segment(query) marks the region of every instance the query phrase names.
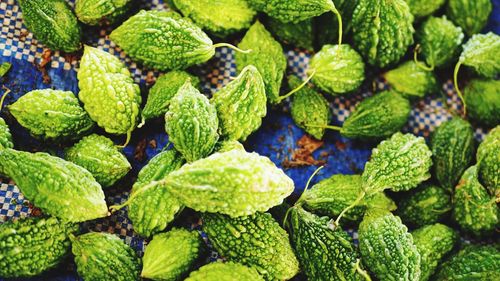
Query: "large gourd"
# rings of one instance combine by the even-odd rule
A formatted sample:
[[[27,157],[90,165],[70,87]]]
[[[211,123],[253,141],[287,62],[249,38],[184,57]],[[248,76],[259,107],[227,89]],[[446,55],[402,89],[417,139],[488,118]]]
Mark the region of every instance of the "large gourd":
[[[498,198],[500,198],[500,126],[497,126],[488,133],[482,143],[479,145],[478,150],[476,157],[478,169],[479,181],[486,186],[490,193]]]
[[[459,280],[497,280],[500,275],[500,250],[493,245],[473,245],[475,244],[466,246],[453,256],[447,261],[440,265],[438,273],[433,277],[436,281]]]
[[[0,117],[0,149],[7,148],[13,148],[13,142],[11,133],[9,128],[4,119]]]
[[[214,262],[203,266],[197,270],[192,272],[189,276],[185,281],[232,281],[236,280],[241,281],[265,281],[258,273],[254,268],[249,267],[236,263],[228,262],[224,263],[220,262]]]
[[[101,186],[96,182],[91,173],[81,167],[57,157],[52,156],[46,153],[33,153],[18,151],[11,149],[0,150],[0,174],[7,176],[14,180],[24,195],[36,206],[40,208],[46,213],[71,222],[80,222],[108,216],[108,211]]]
[[[338,15],[338,12],[332,0],[290,0],[286,1],[278,0],[253,0],[249,2],[254,9],[265,13],[271,17],[285,23],[291,22],[295,23],[318,16],[327,12],[331,11]]]
[[[464,89],[464,99],[467,106],[467,116],[472,120],[482,125],[490,127],[500,124],[500,80],[474,79],[468,83]]]
[[[84,23],[89,25],[112,24],[116,22],[122,18],[133,5],[133,0],[75,0],[75,12],[79,20]]]
[[[490,0],[449,0],[447,8],[447,14],[451,20],[461,27],[469,37],[479,32],[486,26],[489,16],[492,11],[492,4]]]
[[[411,13],[417,18],[420,18],[428,16],[437,11],[445,2],[445,0],[405,0],[408,4],[410,8]]]

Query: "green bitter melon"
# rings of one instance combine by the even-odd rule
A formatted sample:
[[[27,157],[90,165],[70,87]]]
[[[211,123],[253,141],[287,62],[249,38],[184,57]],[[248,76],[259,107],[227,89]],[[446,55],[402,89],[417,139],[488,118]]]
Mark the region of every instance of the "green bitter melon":
[[[449,18],[463,29],[468,36],[472,36],[477,33],[479,33],[486,25],[490,15],[492,11],[492,2],[489,0],[449,0],[447,8],[447,14]]]
[[[464,99],[467,106],[467,116],[472,120],[486,126],[491,127],[500,124],[500,80],[473,79],[468,83],[464,89]]]
[[[234,280],[243,281],[265,281],[258,273],[255,268],[247,267],[243,265],[237,263],[229,262],[224,263],[220,262],[213,262],[215,263],[210,263],[202,267],[195,271],[193,271],[185,281],[236,281]]]
[[[0,117],[0,149],[9,148],[13,148],[13,142],[11,133],[9,128],[4,119]]]
[[[133,0],[75,0],[75,12],[79,20],[84,23],[90,25],[108,24],[112,24],[123,18],[123,17],[133,5]]]
[[[395,90],[409,98],[421,98],[429,94],[437,93],[439,89],[436,77],[434,73],[423,69],[417,65],[414,61],[408,61],[403,63],[396,68],[388,71],[383,76],[390,86]]]

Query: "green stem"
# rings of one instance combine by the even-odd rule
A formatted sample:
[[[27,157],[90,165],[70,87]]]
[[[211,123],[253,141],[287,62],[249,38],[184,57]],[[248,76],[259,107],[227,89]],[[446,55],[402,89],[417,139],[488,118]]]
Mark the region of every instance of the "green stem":
[[[433,71],[434,69],[434,65],[430,66],[430,67],[419,61],[418,62],[418,57],[417,57],[420,50],[420,46],[418,43],[414,50],[414,61],[417,66],[425,71]]]
[[[279,97],[277,103],[281,103],[283,100],[289,97],[295,93],[299,91],[305,86],[310,82],[309,81],[313,78],[316,73],[316,70],[313,70],[311,75],[300,85],[288,93],[284,95]]]
[[[365,280],[370,281],[372,280],[368,273],[360,267],[360,259],[357,259],[356,263],[355,267],[356,265],[356,270],[359,274],[365,278]]]
[[[128,199],[127,200],[127,201],[122,204],[117,205],[113,205],[109,207],[109,208],[112,214],[113,213],[131,204],[136,197],[149,189],[162,184],[166,181],[165,180],[162,180],[158,181],[152,181],[149,183],[143,186],[138,190],[132,193]]]
[[[464,107],[464,114],[465,116],[467,112],[466,108],[466,104],[463,96],[462,93],[459,88],[458,83],[458,74],[460,67],[462,63],[459,61],[456,65],[454,71],[454,86],[456,90],[458,95],[462,102]]]
[[[218,43],[213,45],[213,48],[226,47],[227,47],[236,51],[239,52],[247,54],[253,51],[251,50],[242,50],[239,48],[231,44],[227,43]]]
[[[137,128],[140,128],[145,125],[146,120],[145,120],[144,116],[141,116],[141,121],[138,125]]]
[[[120,149],[122,149],[126,147],[129,143],[131,138],[132,130],[131,130],[127,132],[126,140],[124,144],[117,147]]]
[[[317,128],[321,128],[334,130],[339,131],[343,128],[342,127],[330,125],[325,125],[309,124],[305,124],[304,126],[308,127]]]
[[[351,209],[359,204],[366,194],[366,192],[362,191],[358,196],[354,202],[343,210],[339,215],[337,218],[335,222],[335,225],[338,226],[341,218],[343,217],[345,213]]]
[[[1,87],[4,88],[6,90],[2,97],[1,96],[0,103],[0,112],[3,107],[3,104],[5,100],[5,99],[7,96],[11,91],[11,90],[5,87]]]
[[[340,13],[335,6],[335,3],[334,5],[332,0],[332,4],[333,6],[331,10],[336,16],[338,21],[339,31],[339,33],[338,44],[340,48],[341,43],[342,45],[343,28],[342,17]]]

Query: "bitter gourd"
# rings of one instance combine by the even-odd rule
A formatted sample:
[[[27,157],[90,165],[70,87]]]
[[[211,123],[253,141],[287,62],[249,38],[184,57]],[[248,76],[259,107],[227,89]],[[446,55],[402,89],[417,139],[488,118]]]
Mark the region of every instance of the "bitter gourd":
[[[427,71],[421,68],[413,61],[407,61],[398,66],[398,67],[387,72],[383,75],[385,79],[392,88],[402,94],[409,98],[421,98],[429,94],[436,93],[439,89],[436,77],[433,72]]]
[[[239,149],[235,149],[226,152],[215,153],[208,157],[183,166],[178,170],[169,174],[164,181],[166,186],[184,205],[197,211],[218,212],[229,215],[234,217],[253,214],[257,211],[266,211],[270,208],[279,204],[294,191],[294,182],[268,158],[254,153],[249,153]]]
[[[12,64],[8,62],[3,62],[5,63],[0,64],[0,78],[1,78],[6,75],[9,70],[11,69],[12,65]]]
[[[364,71],[364,63],[362,57],[353,49],[347,44],[341,45],[324,45],[321,50],[312,57],[307,73],[308,75],[312,76],[313,83],[324,91],[333,95],[343,94],[354,91],[360,87],[365,78]]]
[[[222,152],[226,152],[235,149],[237,149],[245,151],[245,149],[243,145],[239,142],[234,140],[224,140],[226,141],[221,141],[217,143],[216,147],[214,150],[221,153]]]
[[[407,3],[403,0],[382,0],[378,1],[366,0],[359,0],[353,14],[352,25],[354,45],[369,64],[375,66],[382,68],[398,62],[413,42],[413,34],[414,30],[412,25],[414,16],[411,13]]]
[[[478,168],[479,181],[484,184],[491,194],[500,199],[500,163],[500,126],[497,126],[488,133],[483,141],[478,148],[478,152],[476,156]]]
[[[169,223],[173,220],[183,207],[181,203],[163,186],[154,182],[164,179],[169,173],[178,169],[186,162],[176,150],[172,149],[160,153],[151,159],[146,166],[142,168],[135,183],[134,183],[131,196],[125,205],[128,205],[128,217],[131,221],[135,232],[144,237],[148,237],[165,229]],[[119,206],[114,209],[124,206]]]
[[[3,222],[0,226],[0,277],[5,278],[11,278],[28,277],[38,275],[45,271],[58,265],[70,252],[70,245],[69,234],[78,232],[79,228],[77,224],[63,222],[54,217],[40,218],[31,217],[14,221]]]
[[[77,139],[89,132],[93,129],[94,123],[90,118],[86,111],[81,107],[77,98],[72,92],[47,89],[43,90],[36,90],[29,92],[21,97],[15,102],[7,107],[10,112],[22,126],[26,128],[33,136],[43,139],[60,140]]]
[[[265,281],[258,273],[255,268],[247,267],[243,265],[236,263],[228,262],[224,263],[220,262],[214,262],[216,263],[211,263],[201,267],[201,268],[196,271],[193,271],[185,281],[232,281],[236,280],[241,281]]]
[[[214,94],[211,102],[216,107],[220,124],[220,132],[222,137],[230,140],[245,141],[248,136],[259,128],[262,123],[262,118],[267,114],[267,98],[264,83],[258,70],[253,65],[249,65],[242,70],[239,76]]]
[[[267,18],[266,25],[271,33],[280,41],[287,44],[290,44],[296,47],[306,49],[310,51],[314,51],[314,44],[315,40],[313,30],[313,19],[309,19],[296,23],[284,23],[280,21],[273,18]]]
[[[75,0],[75,12],[79,20],[84,23],[90,25],[109,24],[113,24],[124,16],[131,7],[133,3],[132,0]]]
[[[336,15],[338,12],[332,0],[290,0],[286,1],[278,0],[253,0],[248,3],[256,10],[265,13],[271,17],[285,23],[291,22],[295,23],[318,16],[332,10]]]
[[[453,215],[454,219],[462,229],[477,236],[488,235],[493,233],[499,224],[499,214],[495,196],[491,196],[483,185],[479,182],[477,168],[475,165],[465,171],[459,183],[456,187],[453,197],[454,208],[453,209]]]
[[[80,222],[107,216],[108,212],[102,189],[100,185],[96,182],[91,173],[81,167],[57,157],[44,153],[33,153],[18,151],[11,149],[0,150],[0,174],[7,176],[14,180],[24,195],[36,206],[40,208],[46,213],[71,222]]]
[[[492,11],[492,4],[490,0],[449,0],[447,8],[447,14],[449,18],[463,29],[468,36],[471,36],[480,32],[484,28],[487,23],[489,16]]]
[[[10,130],[4,119],[0,117],[0,149],[9,148],[13,148],[13,144],[12,135],[11,136]]]
[[[358,196],[362,191],[362,183],[360,175],[345,175],[337,174],[323,180],[316,184],[310,189],[306,190],[297,203],[301,205],[307,210],[319,215],[329,216],[333,218],[338,216],[343,210],[355,201]],[[343,217],[348,222],[360,222],[367,208],[377,208],[392,211],[396,209],[394,201],[388,197],[381,191],[370,196],[365,197],[358,205],[347,211]]]
[[[195,88],[199,88],[200,84],[200,79],[184,71],[171,71],[159,77],[149,92],[146,104],[141,113],[142,118],[141,127],[148,119],[157,118],[165,115],[168,110],[171,100],[188,79],[190,79],[191,83]]]
[[[137,123],[141,101],[140,89],[134,82],[130,73],[122,62],[116,57],[106,52],[93,47],[85,46],[78,73],[79,86],[80,90],[79,95],[80,100],[84,103],[84,107],[94,121],[107,132],[113,134],[127,134],[127,143]]]
[[[408,4],[410,8],[411,13],[417,18],[420,18],[428,16],[432,14],[442,7],[445,2],[445,0],[405,0]]]
[[[431,156],[432,154],[422,137],[417,137],[411,134],[396,133],[390,138],[380,143],[377,147],[372,150],[371,158],[365,165],[364,171],[362,175],[362,182],[364,191],[369,194],[381,191],[388,188],[394,191],[406,191],[416,187],[420,183],[430,178],[430,168],[432,164]]]
[[[247,32],[242,40],[238,45],[239,48],[253,50],[248,54],[240,53],[236,53],[235,60],[238,71],[242,72],[245,67],[252,65],[256,67],[262,76],[264,83],[268,101],[273,104],[279,103],[281,100],[279,97],[282,81],[287,65],[287,61],[281,46],[272,36],[260,22],[256,21]]]
[[[446,66],[456,59],[460,50],[460,46],[464,38],[463,32],[461,28],[456,26],[444,16],[439,18],[431,16],[423,23],[417,31],[416,36],[423,56],[429,68]]]
[[[339,36],[339,29],[338,20],[335,19],[335,15],[330,13],[326,13],[322,15],[313,19],[314,21],[314,32],[316,36],[315,45],[315,50],[319,49],[323,46],[329,44],[334,44],[338,42]],[[354,10],[357,5],[358,0],[332,0],[342,16],[342,23],[343,33],[349,33],[352,28],[352,17]]]
[[[359,247],[364,265],[376,276],[378,280],[405,280],[410,281],[419,280],[421,273],[421,257],[411,235],[408,231],[407,227],[401,222],[400,218],[387,211],[371,209],[365,215],[359,227]]]
[[[291,106],[291,115],[296,125],[305,130],[309,134],[318,139],[322,139],[325,132],[325,128],[319,127],[311,127],[306,124],[315,124],[319,126],[327,126],[331,118],[331,112],[329,106],[329,102],[319,93],[309,86],[305,86],[294,94]],[[288,77],[288,83],[290,88],[294,89],[300,86],[303,82],[297,77],[293,75]]]
[[[414,190],[398,202],[398,209],[397,213],[405,224],[413,226],[420,227],[428,224],[432,224],[442,220],[448,216],[451,212],[452,208],[451,196],[444,188],[433,185],[425,185]]]
[[[420,281],[426,281],[430,279],[439,264],[445,255],[449,253],[459,241],[460,238],[457,232],[453,229],[445,225],[437,223],[438,224],[428,225],[416,230],[411,233],[415,244],[421,257],[421,270]]]
[[[347,233],[340,229],[334,229],[329,224],[330,219],[326,217],[321,218],[306,211],[299,207],[292,207],[288,215],[287,228],[289,229],[290,239],[301,265],[302,269],[309,280],[365,280],[357,270],[361,270],[359,263],[359,254],[354,244],[352,239]]]
[[[28,29],[32,32],[36,38],[48,47],[54,50],[60,50],[66,52],[75,52],[81,48],[80,37],[81,39],[81,30],[76,17],[73,13],[69,5],[63,0],[19,0],[18,2],[22,12],[23,21]]]
[[[441,124],[433,134],[431,142],[431,147],[433,154],[433,165],[434,174],[440,185],[451,193],[454,187],[455,187],[464,171],[469,167],[474,155],[474,134],[472,126],[466,121],[458,117],[452,119]]]
[[[203,242],[197,231],[191,231],[176,228],[165,233],[161,233],[154,236],[150,243],[146,247],[143,258],[143,265],[141,277],[154,280],[179,280],[187,274],[198,258],[203,246]]]
[[[193,65],[202,63],[207,61],[213,57],[215,53],[215,48],[224,46],[235,47],[225,43],[219,43],[214,45],[211,39],[201,29],[188,19],[183,18],[176,13],[160,11],[147,11],[141,10],[139,13],[131,17],[110,34],[110,39],[126,52],[132,59],[143,63],[145,66],[157,69],[161,71],[177,69],[184,69]]]
[[[291,246],[286,231],[280,227],[270,214],[266,213],[257,213],[247,216],[232,218],[226,215],[211,213],[202,213],[203,229],[207,234],[212,244],[219,253],[228,260],[238,262],[247,266],[256,268],[259,273],[267,280],[286,280],[290,279],[298,273],[299,268],[299,264]]]
[[[169,136],[169,140],[173,143],[175,147],[189,163],[205,157],[213,151],[215,145],[219,138],[218,130],[219,124],[217,113],[215,106],[210,103],[207,97],[200,93],[188,80],[179,90],[177,94],[171,99],[169,110],[165,116],[165,130]]]
[[[496,146],[500,139],[500,125],[497,125],[495,128],[491,129],[480,144],[477,151],[476,156],[477,162],[480,162],[482,158],[488,154],[491,147],[492,146]]]
[[[75,237],[70,237],[72,241],[72,251],[79,276],[86,280],[94,280],[98,281],[111,280],[117,280],[126,281],[139,280],[141,261],[137,254],[117,236],[112,234],[100,232],[92,232]]]
[[[109,138],[95,134],[85,137],[73,146],[69,148],[65,151],[65,159],[78,165],[88,170],[101,185],[103,187],[109,187],[125,176],[131,169],[131,165],[127,159]]]
[[[249,3],[245,0],[223,0],[219,1],[203,0],[194,1],[188,0],[173,0],[175,9],[181,12],[186,17],[191,19],[199,26],[203,29],[222,37],[226,36],[247,28],[251,25],[256,13],[253,9],[250,8]]]
[[[498,280],[498,276],[500,276],[500,250],[493,245],[468,245],[461,250],[447,261],[441,265],[439,271],[433,278],[437,281],[464,280]]]
[[[487,126],[490,127],[500,124],[500,81],[494,80],[473,79],[468,83],[464,89],[464,98],[468,108],[467,115],[470,119]]]

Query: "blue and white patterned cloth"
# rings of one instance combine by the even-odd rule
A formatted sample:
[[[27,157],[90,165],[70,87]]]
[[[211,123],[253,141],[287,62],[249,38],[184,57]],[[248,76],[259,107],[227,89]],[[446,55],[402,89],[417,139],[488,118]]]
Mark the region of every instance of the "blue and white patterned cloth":
[[[44,84],[42,74],[35,66],[41,62],[44,46],[36,40],[23,24],[21,11],[14,0],[0,0],[0,63],[7,62],[12,63],[12,68],[4,78],[0,78],[0,85],[12,90],[4,103],[9,104],[29,91],[41,88],[51,88],[78,92],[77,80],[78,60],[55,51],[52,55],[48,73],[51,79],[51,84]],[[297,141],[304,135],[303,131],[293,124],[288,112],[288,104],[280,108],[271,108],[260,130],[250,137],[244,146],[249,150],[268,156],[280,167],[287,161],[292,153],[298,146]],[[361,173],[375,143],[365,143],[345,139],[335,132],[329,132],[325,137],[323,145],[312,154],[314,158],[324,161],[325,167],[312,182],[316,182],[337,173],[348,174]],[[453,89],[450,73],[442,78],[446,80],[442,87],[445,99],[439,94],[433,95],[415,103],[408,122],[404,130],[427,138],[436,126],[452,117],[449,111],[460,111],[461,104]],[[161,122],[153,123],[135,131],[131,143],[123,150],[133,166],[132,174],[136,174],[141,167],[169,142]],[[159,72],[145,69],[135,63],[108,38],[111,28],[97,28],[85,27],[84,32],[84,44],[95,46],[119,57],[127,66],[146,97],[148,88],[153,84]],[[206,64],[191,68],[192,72],[201,78],[203,92],[209,95],[230,81],[236,74],[233,51],[226,48],[220,48],[213,59]],[[144,250],[145,241],[133,232],[133,228],[126,215],[126,210],[122,210],[106,218],[88,222],[82,225],[83,231],[103,231],[117,234],[140,253]],[[0,223],[9,219],[39,214],[40,210],[34,208],[13,183],[5,179],[0,181]],[[328,96],[333,114],[332,124],[340,125],[350,113],[358,102],[372,94],[373,87],[379,90],[388,88],[380,77],[373,82],[367,81],[366,86],[358,94],[336,97]],[[61,147],[44,145],[33,138],[9,116],[2,111],[2,116],[7,120],[14,136],[16,148],[29,151],[42,150],[60,153]],[[311,53],[296,49],[286,49],[289,74],[296,74],[304,78]],[[296,182],[296,191],[300,192],[304,187],[307,179],[318,166],[304,166],[302,167],[285,167],[285,172]],[[128,196],[132,181],[125,180],[116,187],[106,190],[108,205],[124,202]],[[34,280],[76,280],[74,266],[70,264],[45,276]],[[167,9],[162,0],[142,0],[136,9]],[[500,1],[494,0],[495,10],[489,29],[499,33],[499,18]],[[476,137],[479,141],[487,131],[482,128],[476,128]],[[145,146],[144,157],[138,157],[136,147]],[[184,224],[196,228],[197,222],[187,222]],[[115,142],[120,143],[123,139],[114,137]],[[356,232],[348,231],[356,238]],[[0,94],[4,93],[5,89],[0,88]],[[218,258],[213,254],[212,259]]]

